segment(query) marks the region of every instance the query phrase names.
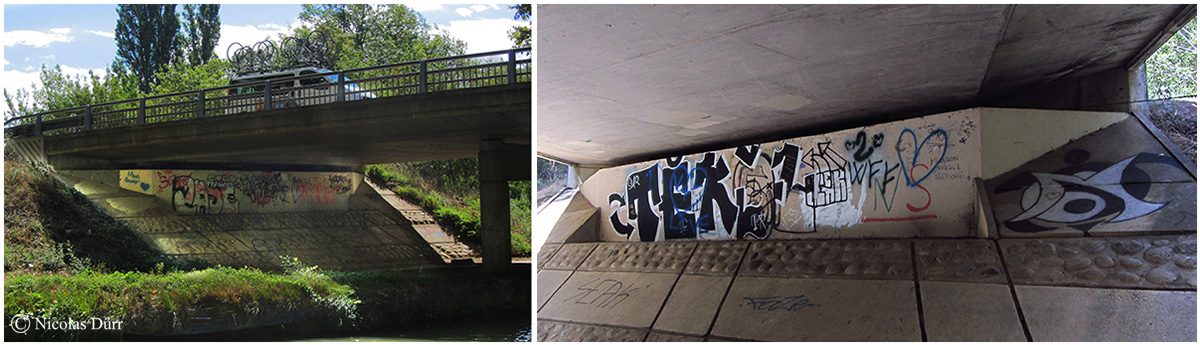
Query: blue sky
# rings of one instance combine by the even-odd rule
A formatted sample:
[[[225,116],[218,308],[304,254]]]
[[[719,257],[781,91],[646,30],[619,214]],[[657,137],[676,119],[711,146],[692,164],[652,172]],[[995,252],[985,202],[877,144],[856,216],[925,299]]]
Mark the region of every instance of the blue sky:
[[[116,45],[113,33],[117,20],[116,5],[56,5],[4,4],[2,13],[3,32],[0,36],[3,52],[3,70],[0,74],[0,87],[12,92],[18,88],[29,88],[31,83],[36,83],[40,66],[60,65],[64,71],[73,75],[86,74],[90,69],[100,74],[115,58]],[[507,49],[512,47],[506,33],[512,26],[522,24],[512,19],[514,11],[508,8],[509,4],[440,4],[423,2],[409,6],[423,15],[429,23],[467,43],[468,52],[480,52]],[[219,56],[224,56],[228,45],[233,42],[248,44],[276,36],[300,25],[297,18],[302,9],[302,5],[256,5],[222,4],[220,9],[221,35],[216,51]]]

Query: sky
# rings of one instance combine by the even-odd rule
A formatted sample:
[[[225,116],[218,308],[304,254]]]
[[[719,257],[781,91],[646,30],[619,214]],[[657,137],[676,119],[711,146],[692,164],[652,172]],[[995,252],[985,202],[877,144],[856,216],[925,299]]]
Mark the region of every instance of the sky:
[[[12,93],[19,88],[27,88],[38,81],[40,66],[52,67],[57,64],[67,73],[73,75],[86,75],[89,70],[101,75],[115,58],[116,46],[114,32],[117,20],[116,5],[54,5],[4,4],[2,12],[3,32],[0,37],[2,43],[3,69],[0,73],[0,87]],[[421,14],[427,22],[467,43],[467,53],[501,50],[511,48],[512,43],[506,33],[512,26],[525,24],[513,19],[514,10],[508,8],[509,4],[441,4],[422,2],[408,6]],[[218,56],[224,57],[228,46],[234,42],[249,45],[291,30],[300,24],[297,18],[302,9],[302,5],[256,5],[222,4],[220,10],[221,34],[216,51]],[[183,10],[181,6],[176,9],[178,14]]]

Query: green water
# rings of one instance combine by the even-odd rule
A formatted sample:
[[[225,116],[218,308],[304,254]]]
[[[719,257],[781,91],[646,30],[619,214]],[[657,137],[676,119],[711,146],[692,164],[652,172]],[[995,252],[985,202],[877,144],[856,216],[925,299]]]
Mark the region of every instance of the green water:
[[[450,341],[455,342],[473,341],[506,342],[520,341],[529,342],[532,336],[530,320],[526,317],[511,317],[509,318],[496,318],[469,320],[459,320],[448,323],[407,329],[383,331],[365,332],[359,335],[344,337],[293,339],[288,341],[321,342],[436,342]]]

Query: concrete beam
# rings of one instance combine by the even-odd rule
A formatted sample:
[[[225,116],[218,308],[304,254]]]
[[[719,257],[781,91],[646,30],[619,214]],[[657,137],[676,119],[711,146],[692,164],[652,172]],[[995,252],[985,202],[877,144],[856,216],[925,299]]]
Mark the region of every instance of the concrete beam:
[[[478,150],[478,140],[485,138],[503,138],[511,143],[528,144],[531,136],[531,85],[527,83],[494,87],[293,108],[87,132],[45,138],[47,156],[67,155],[80,158],[59,169],[93,169],[98,167],[84,159],[107,161],[122,166],[142,163],[219,162],[231,163],[345,165],[450,159],[474,157]]]

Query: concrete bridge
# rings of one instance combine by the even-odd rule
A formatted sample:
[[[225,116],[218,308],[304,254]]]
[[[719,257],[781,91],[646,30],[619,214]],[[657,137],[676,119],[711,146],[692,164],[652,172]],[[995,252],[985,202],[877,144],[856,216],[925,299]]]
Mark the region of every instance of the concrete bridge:
[[[538,338],[547,341],[1196,341],[1196,164],[1182,154],[1147,120],[1144,60],[1196,13],[1194,5],[967,5],[963,6],[735,5],[577,6],[541,5],[540,13],[538,154],[571,164],[573,189],[539,213],[536,230],[550,233],[538,252]],[[617,47],[597,54],[595,46]]]
[[[253,246],[282,238],[327,238],[319,219],[304,221],[311,233],[250,237],[232,235],[241,230],[261,230],[253,222],[222,229],[227,219],[257,215],[266,223],[309,217],[311,212],[331,212],[326,217],[368,218],[335,226],[377,232],[399,226],[412,234],[389,234],[372,244],[439,242],[440,230],[428,229],[429,236],[419,236],[417,228],[430,228],[428,216],[382,189],[363,182],[362,166],[367,164],[479,157],[484,266],[499,269],[511,262],[507,181],[528,179],[531,130],[530,50],[526,48],[276,79],[28,115],[5,121],[9,144],[33,160],[48,163],[119,217],[169,217],[158,221],[186,225],[148,230],[147,235],[161,240],[170,254],[201,256],[218,263],[238,255],[269,259],[289,249],[322,250],[322,242],[284,241],[293,245]],[[215,232],[206,236],[176,230],[202,223]],[[428,249],[410,251],[413,257],[438,258]],[[295,82],[301,79],[338,81],[313,85]],[[382,261],[406,256],[381,256]],[[256,259],[230,261],[259,263]],[[247,94],[238,90],[262,90]]]

